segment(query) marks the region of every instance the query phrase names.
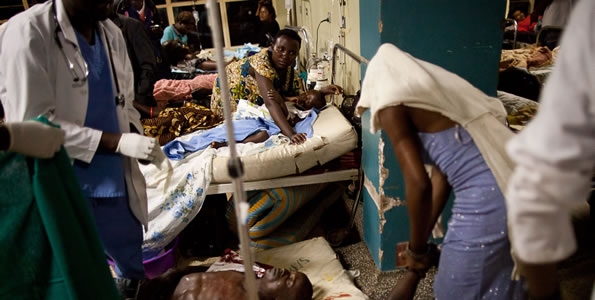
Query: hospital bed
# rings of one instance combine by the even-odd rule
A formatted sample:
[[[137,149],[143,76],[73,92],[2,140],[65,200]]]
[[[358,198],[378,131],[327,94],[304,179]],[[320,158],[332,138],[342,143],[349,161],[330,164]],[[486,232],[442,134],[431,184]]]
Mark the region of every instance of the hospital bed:
[[[319,116],[313,125],[314,136],[301,145],[294,145],[284,144],[264,152],[242,157],[242,161],[244,165],[244,187],[246,191],[258,190],[281,187],[286,187],[342,181],[357,181],[359,176],[359,169],[340,170],[311,175],[299,175],[316,166],[320,166],[356,148],[358,144],[358,137],[356,131],[342,114],[336,106],[331,105],[320,112]],[[227,169],[228,157],[214,157],[212,165],[212,182],[206,194],[215,194],[232,192],[233,188]]]
[[[244,191],[253,191],[279,189],[288,189],[310,185],[343,181],[352,181],[356,187],[360,177],[360,171],[356,168],[334,170],[315,174],[303,174],[308,170],[328,163],[357,148],[359,139],[355,129],[335,105],[330,105],[321,111],[313,125],[313,136],[301,145],[292,145],[284,143],[247,155],[241,156],[244,172]],[[149,226],[144,239],[144,249],[150,251],[163,247],[179,234],[199,212],[207,195],[235,192],[228,170],[229,157],[225,148],[215,150],[210,148],[186,156],[183,160],[170,161],[171,167],[158,169],[150,165],[140,167],[146,179],[149,211]],[[316,194],[301,198],[283,199],[281,206],[289,200],[291,206],[302,206]],[[238,144],[239,148],[251,146],[244,144]],[[309,189],[306,194],[310,194],[314,189]],[[180,139],[191,138],[191,134]],[[273,208],[270,213],[276,214]]]

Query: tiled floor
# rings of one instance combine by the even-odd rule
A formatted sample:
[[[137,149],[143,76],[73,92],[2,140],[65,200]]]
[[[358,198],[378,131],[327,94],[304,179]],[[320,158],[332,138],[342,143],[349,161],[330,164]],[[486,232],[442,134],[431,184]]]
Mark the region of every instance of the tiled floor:
[[[559,276],[561,283],[563,299],[568,300],[580,300],[589,299],[595,279],[595,228],[589,218],[588,206],[576,213],[575,222],[575,227],[579,245],[579,249],[576,254],[559,265]],[[361,241],[351,245],[340,247],[335,249],[346,269],[359,271],[359,275],[355,280],[356,285],[372,300],[383,300],[387,297],[392,288],[402,275],[404,271],[381,272],[377,270],[364,242]],[[432,283],[436,270],[431,270],[426,278],[420,282],[415,299],[433,299]],[[360,235],[362,234],[362,211],[360,206],[356,220],[356,226]],[[345,203],[349,208],[351,203]]]

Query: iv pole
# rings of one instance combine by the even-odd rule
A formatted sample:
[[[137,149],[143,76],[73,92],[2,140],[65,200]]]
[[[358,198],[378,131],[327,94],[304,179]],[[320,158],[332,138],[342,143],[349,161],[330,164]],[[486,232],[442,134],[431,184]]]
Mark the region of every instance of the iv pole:
[[[249,206],[245,199],[246,199],[245,191],[243,187],[243,168],[242,163],[237,154],[231,115],[230,98],[225,66],[223,51],[222,31],[219,7],[216,0],[207,0],[208,20],[212,33],[213,44],[215,48],[215,55],[219,81],[224,111],[224,120],[227,132],[230,155],[228,162],[228,171],[234,186],[234,201],[237,227],[240,239],[240,248],[245,270],[244,274],[245,278],[244,285],[250,300],[258,300],[256,288],[256,281],[253,266],[253,260],[246,222]]]

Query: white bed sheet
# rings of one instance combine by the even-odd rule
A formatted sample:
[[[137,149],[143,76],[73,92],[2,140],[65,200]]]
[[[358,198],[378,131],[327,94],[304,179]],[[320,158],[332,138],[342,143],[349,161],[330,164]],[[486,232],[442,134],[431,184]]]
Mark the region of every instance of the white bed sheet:
[[[336,106],[330,106],[320,112],[319,116],[313,125],[313,137],[308,139],[303,145],[295,145],[283,144],[269,150],[255,154],[241,157],[244,167],[244,181],[251,181],[282,177],[301,173],[317,165],[321,165],[342,155],[356,148],[358,141],[358,137],[356,131],[342,114]],[[228,157],[217,156],[212,160],[212,183],[227,183],[231,182],[227,169]]]

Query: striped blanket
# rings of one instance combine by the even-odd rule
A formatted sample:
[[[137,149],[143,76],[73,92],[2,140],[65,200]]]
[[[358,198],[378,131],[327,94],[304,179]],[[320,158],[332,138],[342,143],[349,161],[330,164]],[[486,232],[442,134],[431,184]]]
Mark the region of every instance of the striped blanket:
[[[247,197],[250,207],[247,222],[249,230],[249,236],[252,240],[251,245],[256,248],[267,249],[286,245],[294,243],[303,239],[316,224],[320,218],[320,214],[315,214],[319,209],[322,204],[315,201],[308,203],[318,195],[326,185],[322,184],[314,185],[271,189],[259,191],[249,192]],[[236,224],[233,201],[230,200],[226,216],[233,229],[236,229]],[[300,209],[305,206],[310,207],[309,212],[303,215]],[[300,216],[298,221],[294,218]]]

